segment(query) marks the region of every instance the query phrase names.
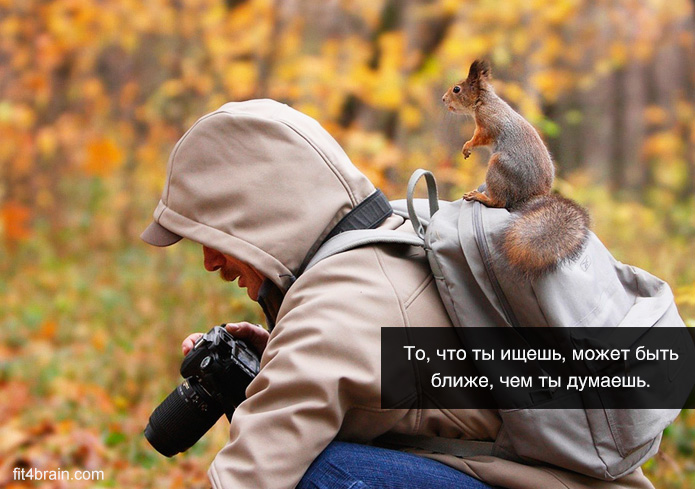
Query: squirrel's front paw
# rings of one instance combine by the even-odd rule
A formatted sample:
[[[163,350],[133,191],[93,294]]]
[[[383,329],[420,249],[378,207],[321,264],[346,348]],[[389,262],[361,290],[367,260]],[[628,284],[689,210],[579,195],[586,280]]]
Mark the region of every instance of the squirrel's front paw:
[[[462,149],[462,153],[464,157],[464,159],[467,159],[471,154],[471,149],[465,145],[464,145]]]
[[[463,199],[467,201],[476,200],[481,194],[482,193],[477,190],[473,190],[463,195]]]

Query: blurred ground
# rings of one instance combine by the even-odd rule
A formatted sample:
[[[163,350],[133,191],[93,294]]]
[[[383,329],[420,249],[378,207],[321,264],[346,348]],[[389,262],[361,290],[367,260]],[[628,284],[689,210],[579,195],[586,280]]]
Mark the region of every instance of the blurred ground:
[[[153,249],[138,241],[161,192],[167,157],[175,142],[198,117],[228,101],[265,96],[281,100],[317,118],[336,137],[354,162],[391,198],[404,198],[407,178],[415,167],[431,168],[442,184],[443,197],[455,198],[483,181],[487,154],[481,150],[464,162],[459,149],[472,133],[472,122],[446,113],[439,99],[448,85],[465,76],[468,64],[478,56],[492,60],[496,90],[539,128],[555,156],[559,171],[556,188],[590,208],[595,231],[618,259],[644,268],[670,282],[687,325],[695,327],[695,13],[689,0],[506,2],[433,0],[328,2],[251,0],[131,1],[102,0],[0,1],[0,467],[0,486],[20,487],[10,479],[13,467],[105,471],[105,482],[40,482],[37,487],[206,487],[206,467],[227,438],[224,420],[189,452],[170,461],[150,449],[141,434],[151,411],[179,383],[180,342],[186,335],[225,321],[262,321],[258,310],[238,289],[203,270],[200,248],[185,242],[169,249]],[[686,411],[665,435],[661,454],[644,466],[657,488],[695,488],[695,414]]]

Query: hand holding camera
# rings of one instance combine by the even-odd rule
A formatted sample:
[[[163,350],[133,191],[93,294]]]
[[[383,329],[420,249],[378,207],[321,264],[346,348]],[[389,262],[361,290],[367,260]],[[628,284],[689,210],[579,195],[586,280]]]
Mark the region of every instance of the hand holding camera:
[[[201,438],[224,413],[230,419],[235,409],[245,398],[246,389],[260,369],[260,357],[254,349],[264,350],[269,334],[260,327],[245,323],[216,326],[204,334],[192,334],[183,341],[182,348],[186,356],[182,363],[180,371],[185,380],[171,392],[153,412],[144,433],[146,438],[157,451],[168,457],[187,450]]]
[[[269,339],[269,332],[259,325],[246,322],[240,322],[238,323],[228,323],[223,327],[234,337],[243,340],[247,343],[261,356]],[[190,335],[182,342],[182,352],[185,357],[194,346],[194,345],[205,333],[198,332]]]

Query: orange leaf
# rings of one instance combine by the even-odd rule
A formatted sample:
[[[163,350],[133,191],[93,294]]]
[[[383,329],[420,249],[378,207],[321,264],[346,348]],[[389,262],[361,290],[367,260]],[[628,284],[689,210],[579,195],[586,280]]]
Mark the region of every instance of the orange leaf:
[[[123,153],[116,143],[112,139],[103,137],[96,139],[87,144],[87,149],[86,160],[84,166],[84,170],[88,175],[97,176],[106,176],[121,165],[123,161]]]
[[[57,329],[57,323],[53,320],[45,320],[41,325],[37,336],[41,339],[49,340],[49,341],[54,339],[56,335]]]
[[[29,221],[31,213],[30,209],[14,201],[8,201],[0,211],[0,215],[3,223],[6,238],[10,241],[18,241],[28,239],[30,235]]]

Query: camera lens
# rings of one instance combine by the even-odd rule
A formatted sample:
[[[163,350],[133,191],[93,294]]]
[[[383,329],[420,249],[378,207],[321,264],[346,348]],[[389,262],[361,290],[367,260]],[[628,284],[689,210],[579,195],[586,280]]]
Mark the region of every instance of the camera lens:
[[[224,412],[222,406],[209,396],[195,378],[190,378],[175,388],[152,413],[144,433],[147,440],[159,453],[168,457],[187,450],[193,445],[211,428]]]

